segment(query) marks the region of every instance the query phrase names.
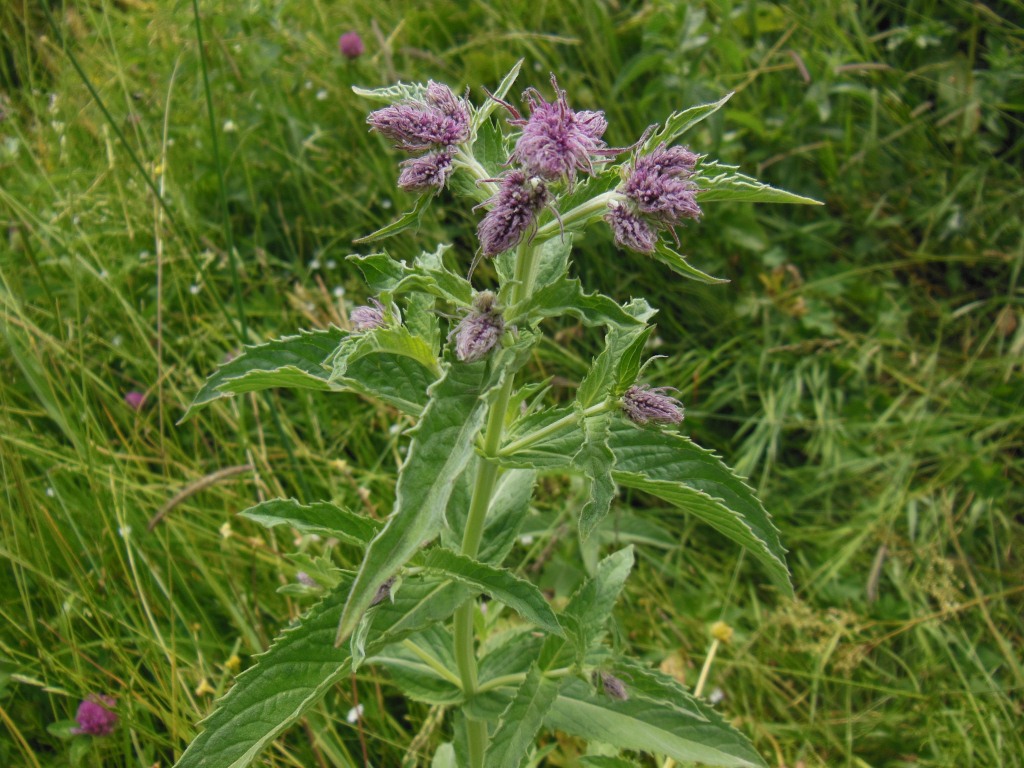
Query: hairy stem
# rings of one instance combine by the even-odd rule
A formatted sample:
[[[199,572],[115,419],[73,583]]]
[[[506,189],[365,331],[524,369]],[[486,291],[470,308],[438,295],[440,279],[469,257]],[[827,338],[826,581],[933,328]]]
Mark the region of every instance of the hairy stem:
[[[589,407],[580,412],[574,410],[565,416],[549,424],[510,443],[499,450],[498,456],[509,456],[521,450],[539,442],[567,427],[577,423],[584,418],[606,412],[613,409],[617,403],[613,400],[606,400]]]
[[[469,557],[475,557],[479,550],[487,514],[498,477],[498,465],[494,460],[501,445],[506,415],[514,384],[514,373],[510,370],[490,407],[483,440],[483,457],[478,463],[472,498],[462,542],[461,553]],[[454,653],[464,695],[468,699],[479,691],[474,624],[476,600],[469,600],[457,609],[454,619]],[[523,244],[518,249],[512,295],[513,302],[517,302],[527,295],[532,288],[536,267],[536,251],[531,245]],[[488,739],[487,722],[466,718],[469,768],[482,768]]]

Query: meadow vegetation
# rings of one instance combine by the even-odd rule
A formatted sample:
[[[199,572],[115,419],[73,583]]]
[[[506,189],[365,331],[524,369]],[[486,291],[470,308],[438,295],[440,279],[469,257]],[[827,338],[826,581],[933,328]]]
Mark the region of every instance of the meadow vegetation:
[[[607,551],[619,541],[637,541],[638,564],[616,613],[615,642],[694,687],[720,619],[735,632],[718,650],[704,690],[774,766],[1011,766],[1024,764],[1024,534],[1024,285],[1024,184],[1024,40],[1021,2],[616,2],[252,2],[200,4],[202,54],[191,3],[13,0],[0,6],[0,616],[0,766],[172,765],[231,680],[314,600],[295,578],[323,558],[349,566],[355,553],[332,542],[268,531],[233,514],[265,498],[325,499],[386,516],[406,439],[400,414],[355,397],[273,392],[220,401],[178,424],[208,374],[243,347],[309,327],[348,326],[348,312],[367,298],[352,263],[353,240],[386,224],[412,200],[395,189],[395,153],[365,126],[366,106],[350,88],[435,79],[458,89],[497,81],[523,57],[519,86],[545,87],[552,71],[578,108],[606,110],[609,144],[621,146],[678,108],[736,95],[687,139],[690,145],[775,186],[825,201],[821,208],[719,204],[682,232],[683,250],[700,270],[731,280],[719,287],[669,280],[662,265],[615,250],[610,237],[590,230],[574,262],[586,283],[622,300],[643,294],[658,308],[656,381],[675,385],[687,409],[685,430],[747,476],[773,515],[789,554],[797,600],[781,599],[733,544],[644,494],[622,492],[601,535]],[[365,665],[259,759],[261,766],[424,766],[440,738],[441,711],[397,697],[384,672]],[[518,568],[556,598],[566,598],[585,574],[573,535],[522,539]],[[584,327],[566,323],[530,364],[568,397],[599,346]],[[450,242],[472,259],[475,221],[442,195],[424,218],[418,236],[387,241],[392,257],[411,258],[428,242]],[[116,696],[119,723],[109,736],[71,735],[77,706],[92,693]],[[353,29],[363,37],[366,52],[351,61],[338,52],[338,36]],[[576,766],[580,745],[563,739],[543,764]],[[539,497],[537,532],[566,512]]]

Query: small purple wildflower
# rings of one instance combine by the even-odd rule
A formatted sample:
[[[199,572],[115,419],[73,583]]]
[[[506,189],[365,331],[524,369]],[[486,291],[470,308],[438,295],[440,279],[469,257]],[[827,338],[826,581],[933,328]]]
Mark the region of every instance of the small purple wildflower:
[[[301,585],[312,588],[316,588],[320,586],[309,574],[303,571],[296,572],[296,579]]]
[[[490,291],[481,291],[474,298],[473,307],[454,329],[456,348],[456,356],[460,361],[470,363],[482,360],[499,342],[505,328],[504,320],[495,302],[495,295]]]
[[[593,157],[602,155],[617,154],[619,150],[609,150],[601,137],[607,127],[607,121],[601,111],[574,111],[569,107],[564,90],[559,89],[554,74],[550,78],[556,94],[556,101],[546,102],[536,89],[530,88],[522,95],[531,110],[527,120],[517,117],[509,122],[513,125],[522,126],[522,133],[516,144],[510,160],[523,166],[528,173],[549,181],[567,179],[571,187],[575,183],[577,171],[593,174]]]
[[[634,385],[625,392],[622,398],[622,408],[627,417],[635,423],[643,425],[651,422],[661,424],[678,424],[684,420],[684,410],[682,404],[676,399],[664,394],[666,387],[651,388],[647,385]]]
[[[498,192],[484,204],[492,206],[478,226],[477,232],[484,256],[494,256],[515,247],[535,222],[538,213],[549,200],[548,189],[538,177],[529,177],[521,171],[512,170],[503,177]]]
[[[444,188],[453,169],[451,154],[446,150],[439,150],[419,157],[404,161],[400,165],[402,170],[398,179],[398,187],[410,191],[424,191],[432,189],[438,191]]]
[[[607,672],[600,671],[593,674],[595,684],[599,683],[606,694],[611,698],[624,701],[629,699],[629,697],[624,681],[617,677]]]
[[[398,148],[413,152],[426,151],[436,147],[451,147],[466,140],[469,135],[469,112],[464,100],[456,96],[448,86],[430,81],[423,101],[409,101],[389,106],[371,113],[366,121],[372,129],[395,141]]]
[[[116,703],[116,699],[108,695],[97,695],[93,694],[79,704],[76,714],[77,727],[71,729],[71,733],[98,736],[109,735],[113,730],[119,718],[112,710]]]
[[[134,410],[138,411],[141,410],[145,403],[145,394],[137,391],[129,391],[124,396],[124,400],[127,405]]]
[[[349,31],[339,37],[338,45],[340,53],[349,60],[353,60],[364,54],[365,48],[361,35],[354,31]]]
[[[355,330],[361,332],[367,331],[382,327],[386,324],[385,317],[385,309],[382,303],[375,298],[369,299],[374,306],[360,306],[353,309],[349,316],[350,322]]]
[[[369,607],[372,607],[378,605],[391,596],[391,588],[394,584],[396,580],[396,576],[392,576],[382,583],[379,587]]]
[[[609,205],[609,210],[604,218],[612,227],[615,242],[618,246],[642,253],[649,254],[655,252],[657,241],[657,233],[647,221],[631,210],[629,206],[623,203],[612,201]]]

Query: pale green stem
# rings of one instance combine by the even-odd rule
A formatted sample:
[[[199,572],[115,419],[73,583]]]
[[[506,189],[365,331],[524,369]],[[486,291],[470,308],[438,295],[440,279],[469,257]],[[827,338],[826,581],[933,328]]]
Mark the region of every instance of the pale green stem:
[[[509,372],[490,408],[484,434],[483,447],[483,458],[479,461],[472,498],[462,542],[461,553],[469,557],[477,557],[487,514],[498,476],[498,466],[495,460],[501,445],[506,414],[514,383],[514,372]],[[454,638],[453,649],[464,695],[468,699],[479,691],[474,626],[476,600],[469,600],[457,609],[454,619]],[[524,243],[518,249],[511,302],[517,303],[531,290],[536,268],[536,253],[532,246]],[[468,755],[470,768],[482,768],[488,739],[487,721],[466,718]]]
[[[526,678],[526,673],[516,673],[493,678],[478,687],[478,692],[483,692],[506,686],[520,685]],[[543,672],[543,677],[555,679],[565,677],[575,672],[574,668],[566,667]]]
[[[476,195],[478,199],[484,201],[490,198],[498,189],[498,185],[487,180],[494,178],[473,155],[461,147],[454,155],[453,162],[456,168],[464,168],[478,184],[479,194]]]
[[[611,201],[623,198],[621,194],[613,190],[599,195],[566,212],[562,213],[559,219],[551,221],[539,228],[534,237],[535,244],[540,244],[560,234],[562,230],[569,227],[579,221],[608,208]]]
[[[537,443],[556,433],[566,427],[574,424],[581,419],[608,411],[615,407],[617,401],[611,400],[606,400],[585,409],[581,412],[574,411],[544,427],[526,435],[519,439],[509,443],[499,450],[498,455],[503,457],[508,456]]]
[[[402,641],[402,645],[424,662],[427,666],[441,677],[457,686],[461,686],[461,681],[459,677],[455,675],[443,664],[414,642],[411,640],[407,639]]]

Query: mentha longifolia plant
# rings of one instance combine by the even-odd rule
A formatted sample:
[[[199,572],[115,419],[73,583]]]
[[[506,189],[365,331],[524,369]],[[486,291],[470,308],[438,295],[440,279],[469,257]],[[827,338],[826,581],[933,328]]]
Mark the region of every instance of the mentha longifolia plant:
[[[212,375],[188,411],[227,395],[276,386],[356,393],[385,403],[415,426],[398,477],[392,511],[384,522],[327,501],[307,505],[288,499],[264,502],[240,514],[259,523],[334,537],[364,551],[357,573],[307,559],[307,573],[323,592],[319,603],[237,679],[178,763],[179,768],[245,766],[332,687],[364,664],[384,666],[407,697],[446,708],[446,736],[434,754],[432,765],[505,768],[537,764],[555,741],[538,747],[537,736],[556,731],[602,745],[585,765],[637,765],[638,752],[663,760],[726,766],[765,765],[748,740],[683,685],[612,648],[606,635],[612,609],[635,560],[632,545],[598,558],[603,522],[619,486],[641,490],[690,513],[750,552],[781,593],[792,592],[782,546],[768,514],[748,486],[715,457],[678,432],[684,409],[665,387],[645,382],[645,353],[655,310],[640,297],[624,302],[586,290],[570,274],[574,235],[591,226],[609,227],[625,258],[652,257],[683,277],[714,283],[673,249],[676,227],[701,218],[701,204],[722,200],[805,203],[815,202],[762,184],[677,143],[684,132],[722,107],[727,99],[677,112],[625,149],[606,145],[604,113],[574,109],[552,76],[553,101],[532,88],[524,92],[521,111],[506,100],[520,65],[477,105],[435,82],[355,92],[382,105],[368,117],[369,126],[410,156],[399,165],[398,186],[421,194],[412,211],[360,242],[379,240],[409,229],[442,189],[466,199],[479,217],[475,254],[440,244],[406,264],[382,252],[351,256],[376,297],[351,313],[351,329],[313,330],[248,349]],[[531,514],[531,498],[542,473],[581,476],[585,493],[566,506],[578,531],[588,577],[558,612],[535,585],[503,566]],[[569,405],[551,404],[545,381],[527,381],[523,371],[543,333],[543,320],[567,315],[604,333],[604,343]],[[479,289],[465,276],[481,258],[491,262],[497,284]]]

